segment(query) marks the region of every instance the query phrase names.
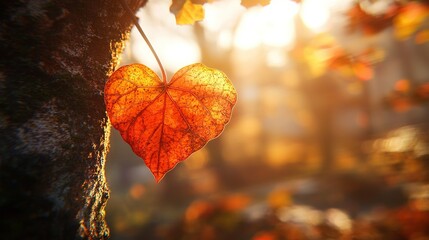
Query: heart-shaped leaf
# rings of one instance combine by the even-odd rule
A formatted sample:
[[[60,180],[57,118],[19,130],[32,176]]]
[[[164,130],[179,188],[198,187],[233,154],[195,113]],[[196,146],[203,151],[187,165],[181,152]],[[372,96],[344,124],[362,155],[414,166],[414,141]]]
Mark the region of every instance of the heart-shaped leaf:
[[[184,160],[191,154],[201,148],[210,140],[218,136],[229,121],[233,107],[236,102],[237,96],[236,91],[227,76],[221,71],[207,67],[198,63],[181,68],[172,78],[169,83],[162,82],[156,74],[149,68],[141,64],[134,64],[121,67],[111,75],[105,87],[105,102],[108,115],[113,126],[119,130],[124,140],[131,145],[132,149],[138,156],[142,157],[158,182],[170,170],[179,162]]]

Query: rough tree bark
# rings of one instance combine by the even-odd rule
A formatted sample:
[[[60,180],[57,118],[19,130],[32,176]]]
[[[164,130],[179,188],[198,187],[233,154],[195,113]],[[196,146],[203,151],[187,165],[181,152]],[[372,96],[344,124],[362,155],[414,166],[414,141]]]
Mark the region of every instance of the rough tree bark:
[[[109,233],[104,217],[104,210],[109,194],[104,175],[105,154],[108,148],[109,126],[106,116],[103,98],[103,88],[108,75],[117,64],[119,54],[128,36],[132,21],[122,8],[119,1],[111,0],[62,0],[29,0],[25,1],[1,1],[0,9],[0,181],[1,239],[108,239]],[[148,0],[127,0],[131,10],[137,10]]]

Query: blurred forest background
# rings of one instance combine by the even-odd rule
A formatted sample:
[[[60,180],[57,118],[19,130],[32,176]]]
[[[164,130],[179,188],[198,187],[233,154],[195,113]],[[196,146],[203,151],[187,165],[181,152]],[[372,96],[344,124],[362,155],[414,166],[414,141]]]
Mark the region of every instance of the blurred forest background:
[[[206,17],[196,25],[178,26],[169,10],[171,2],[167,0],[149,1],[137,15],[143,28],[154,46],[170,76],[183,66],[197,62],[222,70],[227,74],[237,89],[238,99],[231,121],[219,137],[181,163],[158,184],[144,164],[114,129],[106,169],[111,194],[106,213],[113,240],[126,239],[242,239],[263,240],[286,239],[398,239],[429,240],[429,66],[429,1],[383,0],[273,0],[266,6],[243,7],[238,0],[218,0],[204,5]],[[138,62],[158,70],[156,63],[138,32],[134,28],[122,58],[122,65]]]

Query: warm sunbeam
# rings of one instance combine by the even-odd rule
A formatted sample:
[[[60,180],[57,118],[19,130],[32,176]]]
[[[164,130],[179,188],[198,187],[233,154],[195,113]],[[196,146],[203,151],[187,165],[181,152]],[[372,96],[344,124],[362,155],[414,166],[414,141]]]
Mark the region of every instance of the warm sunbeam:
[[[329,10],[327,5],[325,1],[315,0],[306,0],[302,3],[300,15],[304,23],[308,28],[314,32],[318,32],[323,31],[326,24],[329,18]]]
[[[237,30],[234,41],[234,46],[241,49],[250,49],[256,47],[261,44],[277,47],[282,47],[291,46],[293,43],[295,32],[293,19],[298,9],[297,3],[291,1],[275,0],[265,7],[259,7],[250,9],[243,15]]]
[[[271,4],[264,8],[262,12],[262,16],[266,22],[264,33],[262,37],[263,43],[267,44],[266,45],[278,47],[291,46],[294,40],[295,34],[294,18],[298,10],[298,6],[295,2],[291,1],[278,0],[276,1],[272,1]]]
[[[158,1],[153,4],[147,6],[143,11],[139,12],[140,23],[151,41],[161,59],[163,64],[167,71],[174,72],[186,65],[199,62],[201,53],[194,35],[192,26],[177,26],[175,23],[174,16],[168,11],[169,3],[168,1]],[[131,31],[132,39],[131,50],[136,59],[158,72],[158,66],[148,47],[135,28]]]

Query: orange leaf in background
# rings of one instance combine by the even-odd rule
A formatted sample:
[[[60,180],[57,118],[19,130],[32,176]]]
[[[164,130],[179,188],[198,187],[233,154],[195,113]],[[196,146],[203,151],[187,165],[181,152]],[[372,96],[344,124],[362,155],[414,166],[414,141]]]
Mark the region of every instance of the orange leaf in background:
[[[405,112],[411,109],[415,104],[415,103],[412,98],[411,98],[408,96],[404,96],[400,94],[394,93],[386,99],[388,104],[391,106],[394,111],[399,112]]]
[[[241,0],[241,5],[247,8],[253,7],[256,6],[265,6],[269,4],[270,4],[270,0]]]
[[[249,204],[250,200],[250,199],[248,196],[244,195],[236,194],[238,195],[234,195],[223,198],[219,205],[224,210],[228,211],[235,212],[239,211],[244,208]]]
[[[403,93],[407,93],[409,92],[411,88],[411,84],[410,84],[409,80],[405,79],[400,79],[402,80],[399,80],[395,83],[394,88],[397,92]]]
[[[393,18],[396,14],[399,8],[394,5],[383,15],[374,15],[370,14],[363,10],[360,3],[356,2],[347,12],[346,15],[348,18],[348,28],[353,31],[360,30],[366,35],[373,35],[378,33],[390,26]]]
[[[174,13],[175,15],[176,20],[176,24],[180,25],[193,24],[197,21],[203,20],[205,15],[203,5],[195,3],[192,2],[194,1],[188,0],[173,0],[171,5],[170,8],[170,12]]]
[[[357,77],[361,80],[367,81],[373,78],[374,72],[373,74],[373,70],[369,64],[362,62],[355,62],[352,67],[354,72]]]
[[[401,9],[399,14],[394,18],[395,37],[400,40],[405,40],[415,32],[427,18],[429,15],[429,7],[422,3],[414,2],[410,2]]]
[[[105,102],[108,115],[113,126],[120,131],[121,135],[126,142],[131,145],[132,149],[138,156],[142,157],[158,182],[170,170],[179,162],[184,160],[191,154],[201,148],[210,140],[218,136],[228,122],[237,97],[235,89],[226,75],[220,71],[198,63],[181,68],[172,78],[169,83],[163,83],[151,69],[141,64],[133,64],[121,67],[111,75],[105,87]]]
[[[429,100],[429,83],[426,83],[421,85],[417,88],[416,93],[419,98],[423,100]]]
[[[197,4],[202,4],[200,5],[207,3],[213,2],[215,0],[191,0],[192,3]]]
[[[358,56],[361,60],[369,64],[374,64],[380,62],[385,59],[385,51],[379,48],[375,48],[371,47],[367,49],[359,56]]]
[[[214,207],[213,204],[205,201],[194,201],[194,202],[190,204],[185,213],[185,218],[186,222],[192,222],[196,221],[201,220],[201,218],[207,217],[209,215],[214,211]]]
[[[134,184],[129,190],[129,192],[130,196],[134,199],[141,199],[144,195],[146,191],[146,189],[144,185],[142,184]]]
[[[274,209],[279,209],[279,208],[291,205],[293,202],[291,196],[291,195],[288,191],[282,190],[275,190],[268,195],[267,201],[269,206]]]
[[[277,239],[276,235],[272,232],[266,231],[261,231],[263,232],[259,232],[252,237],[252,240],[275,240]]]
[[[416,35],[415,40],[416,44],[421,44],[425,43],[429,41],[429,30],[425,30],[418,32]]]

